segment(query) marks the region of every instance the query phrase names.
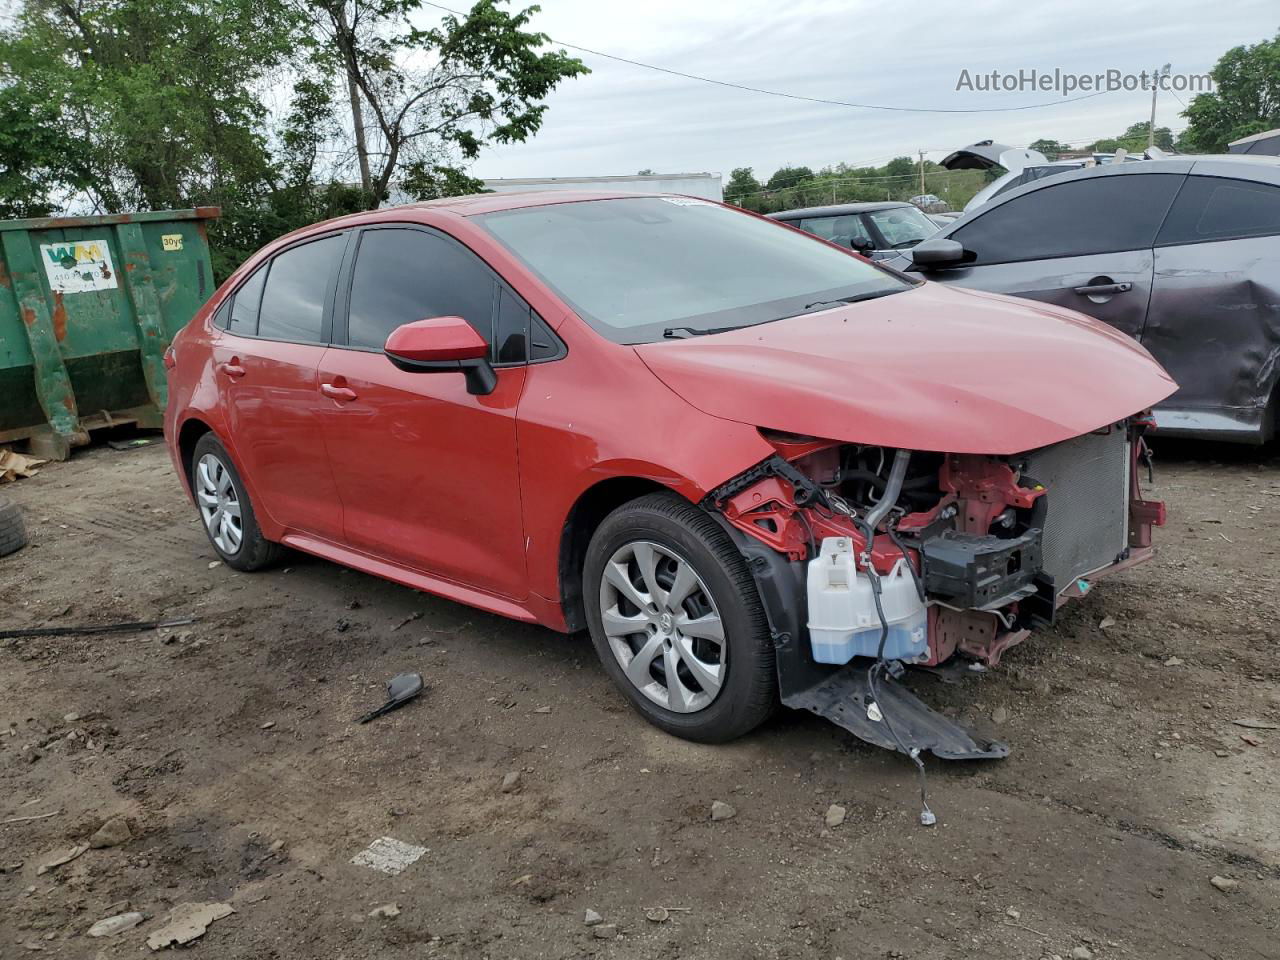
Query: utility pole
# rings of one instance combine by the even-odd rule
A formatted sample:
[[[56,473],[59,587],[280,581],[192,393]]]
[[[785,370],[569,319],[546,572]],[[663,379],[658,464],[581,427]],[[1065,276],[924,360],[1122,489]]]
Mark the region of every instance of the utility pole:
[[[926,194],[924,159],[924,152],[921,148],[919,152],[920,189],[920,194],[922,195]]]
[[[1161,77],[1168,77],[1171,68],[1171,64],[1166,63],[1161,70],[1153,71],[1152,84],[1152,102],[1149,129],[1148,148],[1155,147],[1154,135],[1155,128],[1157,95],[1159,88],[1159,81]]]

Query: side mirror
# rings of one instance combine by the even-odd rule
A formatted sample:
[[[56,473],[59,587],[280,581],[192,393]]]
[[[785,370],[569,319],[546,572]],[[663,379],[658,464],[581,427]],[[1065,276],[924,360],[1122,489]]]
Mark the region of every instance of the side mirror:
[[[850,240],[850,245],[852,250],[862,255],[870,257],[875,249],[875,245],[870,239],[863,237],[857,237]]]
[[[933,269],[959,265],[975,258],[960,242],[946,238],[925,239],[910,249],[910,255],[914,265],[926,269]]]
[[[488,395],[498,386],[496,374],[489,362],[489,345],[462,317],[446,316],[415,321],[396,328],[388,337],[383,352],[396,367],[407,372],[433,372],[460,371],[464,373],[468,392],[474,395]]]

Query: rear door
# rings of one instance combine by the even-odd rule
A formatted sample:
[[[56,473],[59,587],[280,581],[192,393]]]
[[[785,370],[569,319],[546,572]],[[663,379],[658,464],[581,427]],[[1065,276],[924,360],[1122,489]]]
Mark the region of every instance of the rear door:
[[[1101,175],[1047,185],[1013,197],[971,217],[946,236],[961,243],[976,257],[972,264],[929,274],[929,279],[1046,302],[1084,312],[1138,339],[1143,335],[1154,275],[1153,241],[1185,175],[1179,174]]]
[[[345,317],[320,365],[320,387],[344,392],[345,399],[326,399],[322,417],[324,438],[343,503],[346,541],[357,550],[514,600],[527,595],[514,414],[524,385],[528,309],[480,258],[452,238],[420,226],[396,225],[362,229],[352,271]],[[493,357],[498,387],[486,397],[468,394],[463,376],[456,372],[412,373],[397,369],[382,352],[388,334],[403,323],[439,316],[461,316],[493,345],[495,317],[505,308],[507,322]]]
[[[339,232],[292,246],[274,256],[241,284],[233,296],[227,328],[213,344],[215,372],[233,454],[254,498],[272,519],[289,528],[331,540],[342,540],[342,511],[319,431],[323,397],[319,394],[316,371],[328,339],[332,316],[332,299],[348,235]]]
[[[1263,428],[1263,415],[1280,370],[1280,173],[1272,173],[1273,183],[1197,174],[1203,168],[1219,173],[1238,172],[1240,164],[1198,162],[1193,175],[1188,177],[1156,241],[1154,291],[1143,343],[1179,383],[1180,390],[1164,405],[1174,408],[1158,417],[1160,427],[1257,435]]]

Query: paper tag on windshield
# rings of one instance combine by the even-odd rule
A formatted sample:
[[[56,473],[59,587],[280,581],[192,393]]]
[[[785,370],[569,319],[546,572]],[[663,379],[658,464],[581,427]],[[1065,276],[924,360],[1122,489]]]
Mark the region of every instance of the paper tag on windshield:
[[[714,204],[707,200],[685,197],[664,197],[658,198],[664,201],[675,205],[684,206],[698,206],[702,205],[709,206],[714,206]]]

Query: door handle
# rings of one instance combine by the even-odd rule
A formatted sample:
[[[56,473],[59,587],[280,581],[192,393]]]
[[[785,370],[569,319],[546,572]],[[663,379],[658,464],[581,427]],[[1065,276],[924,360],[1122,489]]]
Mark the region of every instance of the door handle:
[[[1076,294],[1084,296],[1104,296],[1127,292],[1132,289],[1132,282],[1108,282],[1080,286],[1073,288]]]
[[[233,361],[220,363],[216,366],[218,371],[233,379],[238,379],[243,378],[246,374],[245,368],[241,366],[238,357],[231,360]]]
[[[340,401],[353,401],[357,398],[357,394],[351,389],[344,387],[340,387],[330,383],[321,383],[320,390],[323,395],[332,399]]]

